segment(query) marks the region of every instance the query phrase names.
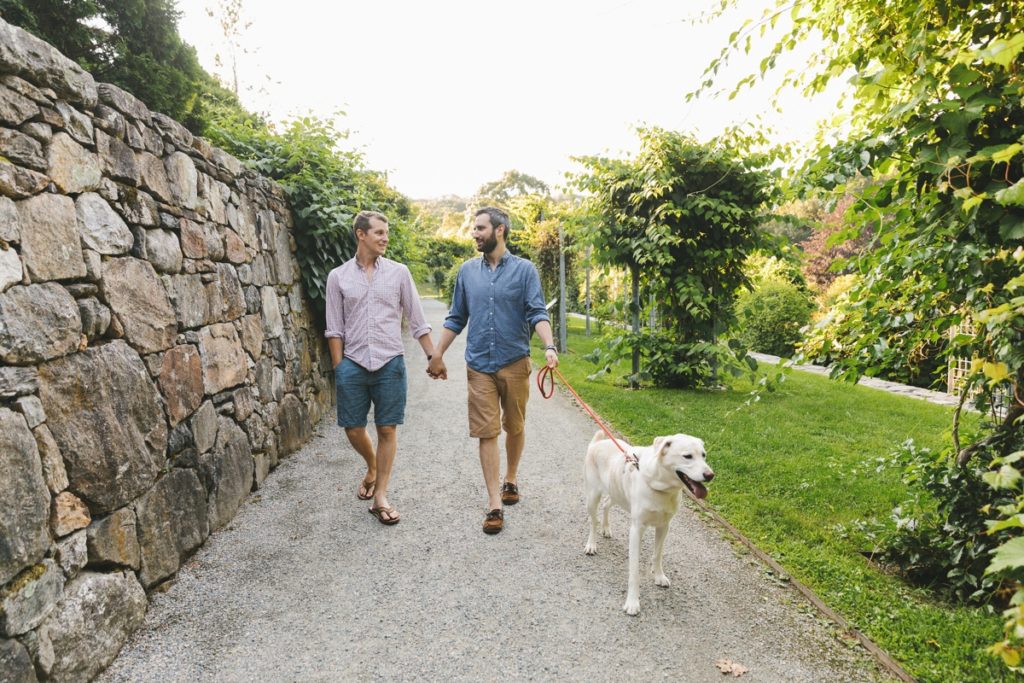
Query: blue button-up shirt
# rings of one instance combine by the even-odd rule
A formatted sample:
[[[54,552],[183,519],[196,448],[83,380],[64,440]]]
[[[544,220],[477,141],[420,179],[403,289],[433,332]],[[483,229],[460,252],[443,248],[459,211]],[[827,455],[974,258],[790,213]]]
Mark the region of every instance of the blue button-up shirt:
[[[551,321],[546,310],[539,275],[533,263],[506,251],[493,271],[483,256],[465,262],[460,269],[456,281],[449,313],[443,326],[458,335],[468,325],[465,359],[468,366],[478,372],[491,373],[530,354],[529,344],[532,331],[539,321]]]

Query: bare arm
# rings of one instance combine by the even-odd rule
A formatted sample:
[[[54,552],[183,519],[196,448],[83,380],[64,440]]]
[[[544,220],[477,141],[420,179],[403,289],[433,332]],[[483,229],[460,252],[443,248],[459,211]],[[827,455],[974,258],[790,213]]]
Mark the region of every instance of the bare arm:
[[[438,344],[428,365],[427,371],[432,377],[436,378],[447,379],[447,370],[443,360],[443,355],[456,337],[456,333],[446,327],[442,327]]]
[[[554,368],[558,366],[558,355],[554,347],[553,335],[551,326],[549,321],[545,320],[539,320],[535,326],[535,331],[547,349],[545,350],[546,363],[548,367]]]
[[[435,355],[435,349],[431,335],[428,333],[420,336],[417,340],[427,357],[429,358]]]
[[[332,367],[337,367],[340,363],[343,357],[343,353],[344,343],[342,339],[337,337],[328,337],[327,341],[332,361]]]

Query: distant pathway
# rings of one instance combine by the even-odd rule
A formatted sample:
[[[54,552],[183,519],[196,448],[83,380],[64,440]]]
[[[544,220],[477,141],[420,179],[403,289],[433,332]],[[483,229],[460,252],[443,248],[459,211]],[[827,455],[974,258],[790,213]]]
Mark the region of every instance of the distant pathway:
[[[611,539],[602,539],[596,557],[582,554],[587,528],[582,487],[582,457],[596,426],[562,395],[545,401],[535,392],[529,405],[527,447],[521,472],[522,503],[506,509],[506,530],[493,538],[480,533],[485,498],[475,442],[467,436],[462,336],[446,357],[451,380],[430,381],[418,344],[406,343],[411,388],[407,423],[399,429],[399,451],[390,499],[403,516],[397,527],[383,528],[355,496],[361,463],[329,416],[306,447],[282,462],[227,529],[214,534],[165,592],[154,594],[145,622],[100,681],[571,681],[800,682],[889,680],[863,650],[844,644],[794,591],[773,581],[759,564],[689,508],[681,509],[667,540],[665,565],[673,586],[661,590],[646,576],[641,587],[641,615],[633,619],[622,614],[627,572],[625,515],[613,511]],[[714,664],[724,657],[749,669],[741,679],[723,676]],[[424,302],[436,332],[445,312],[442,303]],[[651,534],[647,534],[642,565],[649,565]]]
[[[955,407],[959,402],[959,397],[951,394],[903,384],[866,376],[862,376],[858,381],[859,385],[866,386],[897,394],[938,404]],[[830,368],[817,365],[800,365],[788,363],[793,369],[826,376],[830,375]],[[781,358],[773,355],[758,353],[749,353],[758,361],[774,365],[779,363]],[[966,404],[964,409],[970,409]]]

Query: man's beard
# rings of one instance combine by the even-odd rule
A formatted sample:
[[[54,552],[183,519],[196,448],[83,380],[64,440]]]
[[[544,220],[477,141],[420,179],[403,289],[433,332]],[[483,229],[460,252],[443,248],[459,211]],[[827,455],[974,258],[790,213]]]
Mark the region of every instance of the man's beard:
[[[493,232],[491,236],[485,239],[482,243],[478,242],[477,249],[484,254],[491,253],[497,246],[497,240]]]

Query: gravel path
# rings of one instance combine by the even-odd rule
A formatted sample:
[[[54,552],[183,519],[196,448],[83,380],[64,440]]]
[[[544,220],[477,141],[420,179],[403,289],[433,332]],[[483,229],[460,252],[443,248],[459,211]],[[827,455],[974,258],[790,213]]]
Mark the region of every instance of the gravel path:
[[[399,450],[389,498],[404,517],[396,527],[382,527],[354,495],[362,464],[330,417],[320,424],[312,441],[281,464],[226,529],[212,536],[165,591],[153,594],[145,623],[99,681],[390,681],[394,680],[723,681],[715,661],[727,658],[748,668],[743,681],[890,681],[862,649],[845,644],[792,589],[778,583],[716,528],[685,506],[672,524],[664,562],[673,586],[662,590],[648,576],[641,584],[641,615],[633,618],[623,615],[627,567],[625,513],[612,513],[612,539],[602,539],[597,556],[583,555],[587,526],[582,487],[582,457],[596,426],[562,395],[545,401],[534,391],[528,412],[527,445],[520,477],[523,502],[506,510],[506,530],[491,538],[480,531],[486,498],[475,443],[467,434],[462,336],[448,353],[449,381],[430,381],[418,344],[406,343],[411,392],[405,425],[399,429]],[[424,310],[437,331],[445,313],[443,304],[428,300]],[[649,565],[652,532],[644,542],[642,566]]]

